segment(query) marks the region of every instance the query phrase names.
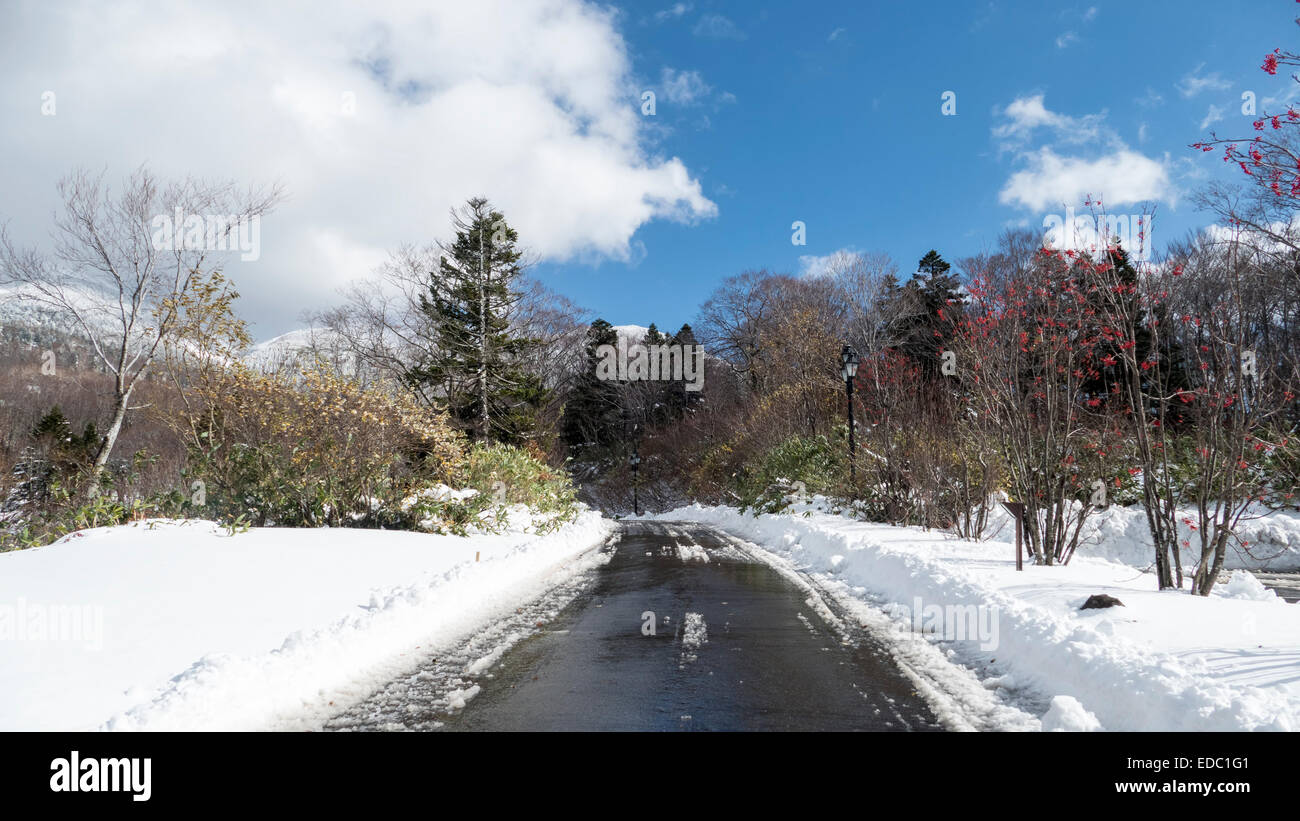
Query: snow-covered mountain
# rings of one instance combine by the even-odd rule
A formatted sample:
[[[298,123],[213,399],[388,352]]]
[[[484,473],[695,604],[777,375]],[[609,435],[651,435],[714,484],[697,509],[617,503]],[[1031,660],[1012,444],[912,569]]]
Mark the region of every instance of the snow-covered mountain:
[[[30,299],[31,293],[18,286],[0,286],[0,339],[36,348],[67,348],[78,352],[90,350],[90,344],[84,329],[68,314],[50,305]],[[339,365],[350,366],[353,358],[344,352],[336,337],[329,331],[306,328],[292,331],[254,345],[239,358],[247,365],[262,372],[308,364],[310,359],[318,354]],[[110,340],[121,333],[120,318],[113,314],[114,304],[99,295],[87,293],[74,296],[76,306],[102,340]]]
[[[29,299],[30,292],[19,286],[0,286],[0,342],[12,351],[56,351],[59,367],[102,369],[89,338],[84,330],[72,317],[50,305]],[[74,295],[75,304],[102,342],[113,338],[115,334],[120,335],[120,320],[110,314],[107,301],[94,294]]]
[[[265,372],[272,372],[287,368],[296,368],[312,365],[318,355],[348,373],[355,369],[355,357],[345,346],[340,338],[328,329],[306,328],[291,331],[255,345],[242,355],[241,361],[250,368]]]
[[[67,313],[36,299],[37,293],[30,286],[12,285],[0,285],[0,328],[10,329],[21,328],[35,335],[71,335],[84,337],[84,333],[77,322]],[[120,328],[120,320],[112,314],[112,306],[104,296],[87,291],[70,291],[69,296],[74,305],[91,326],[109,333],[116,324]]]
[[[16,286],[2,286],[0,290],[0,339],[40,348],[64,347],[79,352],[89,352],[90,346],[84,332],[72,318],[48,305],[22,298],[25,294]],[[300,328],[255,344],[240,356],[240,362],[258,371],[269,372],[285,369],[295,370],[313,364],[318,356],[345,373],[355,373],[358,364],[355,356],[334,332],[320,328]],[[78,306],[108,340],[120,332],[117,317],[113,315],[111,302],[97,295],[85,294],[78,301]],[[615,332],[630,345],[640,343],[648,332],[649,327],[635,324],[612,325]],[[584,344],[580,328],[573,337],[557,342],[557,349]],[[564,350],[556,350],[552,352],[557,361],[564,358]]]
[[[641,342],[649,331],[649,327],[633,324],[618,325],[611,326],[613,330],[617,333],[620,339],[625,339],[630,344],[636,344]],[[671,329],[667,330],[660,328],[659,331],[666,339],[670,339],[676,331]]]
[[[648,327],[633,324],[617,325],[611,327],[618,334],[620,339],[625,339],[630,344],[639,343],[649,331]]]

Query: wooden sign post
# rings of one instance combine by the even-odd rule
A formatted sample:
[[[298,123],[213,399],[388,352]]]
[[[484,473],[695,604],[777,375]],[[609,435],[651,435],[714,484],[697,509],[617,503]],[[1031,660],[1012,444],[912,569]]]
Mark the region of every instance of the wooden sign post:
[[[1025,504],[1017,502],[1002,502],[1003,507],[1015,517],[1016,529],[1015,541],[1016,557],[1016,571],[1023,571],[1022,531],[1025,508]]]

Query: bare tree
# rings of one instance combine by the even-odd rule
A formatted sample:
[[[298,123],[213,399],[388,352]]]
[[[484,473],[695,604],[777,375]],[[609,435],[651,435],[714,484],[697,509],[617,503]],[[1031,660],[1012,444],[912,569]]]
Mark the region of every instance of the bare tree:
[[[833,260],[826,274],[838,287],[847,311],[847,340],[864,356],[878,355],[899,345],[902,340],[900,329],[906,327],[924,313],[924,306],[907,298],[910,293],[899,288],[898,265],[886,254],[869,253],[845,255]]]
[[[1238,523],[1255,515],[1256,505],[1267,500],[1274,480],[1263,467],[1268,455],[1283,447],[1293,432],[1292,412],[1296,388],[1295,364],[1288,349],[1270,344],[1262,323],[1275,324],[1280,317],[1275,300],[1277,275],[1271,255],[1259,253],[1252,240],[1259,239],[1257,232],[1236,230],[1221,239],[1207,236],[1176,249],[1175,268],[1183,274],[1173,302],[1171,328],[1188,363],[1190,385],[1173,404],[1188,423],[1193,473],[1183,491],[1196,511],[1187,523],[1199,542],[1191,592],[1202,596],[1210,594],[1224,564],[1229,544],[1237,540]]]
[[[335,307],[308,315],[308,321],[349,350],[355,359],[356,375],[363,382],[379,381],[394,384],[404,383],[403,376],[424,351],[433,349],[436,344],[436,330],[420,307],[420,298],[428,293],[430,271],[437,270],[440,253],[436,246],[415,247],[404,246],[390,253],[389,258],[368,278],[354,282],[342,291],[343,302]],[[431,404],[433,397],[421,394],[420,398]]]
[[[1093,284],[1090,293],[1098,297],[1107,353],[1100,364],[1109,386],[1105,400],[1114,406],[1115,416],[1132,435],[1133,457],[1141,471],[1143,506],[1154,548],[1154,563],[1159,589],[1181,588],[1184,573],[1178,546],[1177,508],[1181,490],[1176,484],[1170,459],[1175,456],[1171,413],[1178,397],[1187,395],[1177,389],[1174,371],[1184,363],[1167,361],[1166,352],[1176,329],[1161,321],[1167,314],[1166,299],[1174,283],[1170,266],[1150,266],[1140,273],[1131,266],[1124,251],[1114,246],[1096,259],[1083,260]]]
[[[113,376],[110,417],[85,493],[93,495],[129,412],[133,393],[167,345],[178,343],[183,324],[178,302],[220,265],[216,252],[230,249],[232,238],[269,212],[282,197],[280,188],[237,190],[233,183],[211,184],[192,178],[164,183],[143,167],[132,173],[116,196],[104,182],[104,177],[79,170],[61,180],[58,189],[64,208],[56,218],[51,253],[16,246],[6,230],[0,232],[0,271],[4,281],[17,285],[16,298],[41,304],[65,316],[89,340],[94,353]]]
[[[712,355],[727,363],[734,373],[744,378],[751,391],[757,393],[762,388],[763,364],[768,356],[770,345],[764,334],[772,322],[782,284],[790,278],[776,275],[765,270],[750,271],[726,278],[702,307],[696,329],[702,343]]]

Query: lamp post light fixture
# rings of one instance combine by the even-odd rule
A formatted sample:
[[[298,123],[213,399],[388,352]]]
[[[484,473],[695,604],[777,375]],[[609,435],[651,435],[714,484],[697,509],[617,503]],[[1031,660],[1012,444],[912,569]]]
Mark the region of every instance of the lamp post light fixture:
[[[847,406],[848,440],[851,485],[856,486],[855,444],[855,424],[852,401],[853,393],[853,384],[860,361],[858,354],[851,345],[845,344],[841,352],[841,375],[845,382]]]

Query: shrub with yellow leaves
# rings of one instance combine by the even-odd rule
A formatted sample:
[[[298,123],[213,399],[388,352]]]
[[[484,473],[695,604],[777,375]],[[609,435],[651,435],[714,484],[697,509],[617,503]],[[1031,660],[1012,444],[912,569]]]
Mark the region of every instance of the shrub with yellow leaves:
[[[191,411],[181,425],[190,446],[192,475],[206,484],[207,503],[221,518],[243,518],[255,525],[308,526],[412,527],[401,501],[433,485],[454,480],[463,467],[466,443],[441,413],[419,404],[410,395],[362,385],[319,364],[295,374],[260,374],[235,363],[189,386]]]

